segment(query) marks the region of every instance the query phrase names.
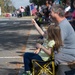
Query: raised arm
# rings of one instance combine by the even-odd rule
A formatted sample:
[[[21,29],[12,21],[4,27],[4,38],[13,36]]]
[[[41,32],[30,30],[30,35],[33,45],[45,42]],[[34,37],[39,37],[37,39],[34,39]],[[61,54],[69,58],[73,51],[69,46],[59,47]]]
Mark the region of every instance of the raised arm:
[[[32,19],[33,26],[34,24],[36,28],[41,35],[44,36],[44,32],[38,25],[34,19]]]

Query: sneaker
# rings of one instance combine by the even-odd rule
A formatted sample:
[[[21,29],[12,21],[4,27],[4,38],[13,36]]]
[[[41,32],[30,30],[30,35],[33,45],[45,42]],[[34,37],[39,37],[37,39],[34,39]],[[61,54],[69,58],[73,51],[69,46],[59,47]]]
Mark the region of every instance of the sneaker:
[[[33,74],[29,72],[25,73],[27,72],[23,72],[22,75],[31,75]]]
[[[31,75],[31,72],[29,71],[25,72],[28,74],[26,75]]]

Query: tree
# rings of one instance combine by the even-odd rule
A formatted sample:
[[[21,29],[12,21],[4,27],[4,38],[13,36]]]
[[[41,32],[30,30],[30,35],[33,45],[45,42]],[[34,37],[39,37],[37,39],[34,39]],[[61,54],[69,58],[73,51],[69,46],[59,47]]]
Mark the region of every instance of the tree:
[[[46,0],[30,0],[30,3],[33,3],[39,6],[45,4]]]
[[[4,0],[0,0],[0,5],[2,13],[3,12],[5,12],[4,9]]]
[[[8,12],[10,12],[10,3],[11,5],[10,0],[4,0],[5,11]]]
[[[13,5],[11,0],[4,0],[4,2],[5,12],[11,12],[15,10],[15,7]]]
[[[0,5],[2,13],[14,11],[15,9],[15,8],[12,3],[11,0],[0,0]]]

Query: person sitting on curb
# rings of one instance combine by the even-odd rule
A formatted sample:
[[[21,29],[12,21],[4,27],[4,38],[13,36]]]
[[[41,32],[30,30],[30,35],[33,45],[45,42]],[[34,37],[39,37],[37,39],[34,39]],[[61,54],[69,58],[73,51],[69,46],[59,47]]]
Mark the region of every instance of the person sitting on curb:
[[[58,53],[58,50],[62,44],[60,30],[59,26],[55,25],[50,25],[48,28],[46,33],[44,33],[40,27],[38,25],[34,19],[32,19],[33,24],[42,36],[44,36],[45,40],[44,38],[44,43],[42,45],[39,43],[36,45],[38,49],[33,52],[35,53],[31,52],[27,52],[25,53],[23,59],[24,57],[24,67],[25,73],[24,71],[23,75],[30,75],[32,66],[32,60],[34,59],[42,61],[47,61],[49,58],[51,54],[53,46],[54,47],[55,47]]]

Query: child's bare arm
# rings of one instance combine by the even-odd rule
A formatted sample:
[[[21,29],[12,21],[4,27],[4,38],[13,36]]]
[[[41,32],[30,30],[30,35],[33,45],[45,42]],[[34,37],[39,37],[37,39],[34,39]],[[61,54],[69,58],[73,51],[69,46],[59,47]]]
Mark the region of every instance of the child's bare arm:
[[[51,41],[47,44],[47,47],[49,48],[47,48],[42,45],[38,44],[37,46],[40,48],[49,55],[51,55],[52,49],[55,44],[55,41],[53,40]]]
[[[39,48],[35,50],[34,53],[38,54],[40,50],[40,48]]]
[[[42,45],[38,43],[37,44],[37,48],[40,48],[41,49],[49,55],[51,55],[52,49],[53,48],[48,48],[48,49]]]
[[[43,30],[40,28],[34,19],[32,19],[32,22],[33,24],[41,35],[43,36],[44,34]]]

